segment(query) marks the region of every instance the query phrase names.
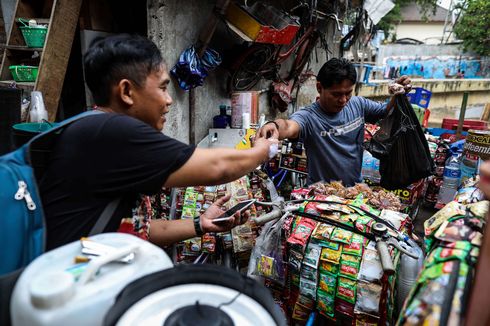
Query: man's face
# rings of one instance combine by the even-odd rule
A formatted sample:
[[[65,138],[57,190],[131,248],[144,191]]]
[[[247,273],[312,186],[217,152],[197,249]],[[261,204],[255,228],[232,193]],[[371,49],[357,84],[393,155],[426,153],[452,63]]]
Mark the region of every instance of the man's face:
[[[345,79],[341,83],[335,84],[327,88],[323,88],[319,81],[317,84],[317,90],[319,94],[319,98],[320,104],[324,111],[328,113],[337,113],[341,111],[345,106],[350,99],[354,88],[354,84],[350,81]]]
[[[169,112],[169,107],[172,103],[172,99],[168,92],[168,85],[170,81],[166,68],[163,64],[161,69],[153,72],[147,76],[144,86],[133,88],[134,96],[134,103],[131,109],[130,115],[148,124],[159,131],[163,129],[166,119],[165,114]]]

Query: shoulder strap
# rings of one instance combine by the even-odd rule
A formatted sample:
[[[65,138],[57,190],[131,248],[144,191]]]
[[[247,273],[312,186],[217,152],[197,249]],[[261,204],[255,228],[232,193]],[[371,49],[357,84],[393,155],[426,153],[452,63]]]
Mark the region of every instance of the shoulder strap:
[[[117,198],[109,203],[107,205],[104,209],[99,218],[91,230],[89,234],[89,236],[90,236],[102,233],[112,217],[121,200],[121,198]]]

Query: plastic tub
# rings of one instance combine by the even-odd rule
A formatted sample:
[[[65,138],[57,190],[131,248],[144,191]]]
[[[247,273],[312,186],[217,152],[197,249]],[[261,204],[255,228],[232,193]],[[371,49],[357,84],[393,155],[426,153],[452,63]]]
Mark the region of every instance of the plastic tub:
[[[56,123],[41,122],[43,123],[22,123],[16,124],[12,126],[12,132],[13,140],[15,148],[19,148],[26,143],[35,136],[52,128],[58,124]]]

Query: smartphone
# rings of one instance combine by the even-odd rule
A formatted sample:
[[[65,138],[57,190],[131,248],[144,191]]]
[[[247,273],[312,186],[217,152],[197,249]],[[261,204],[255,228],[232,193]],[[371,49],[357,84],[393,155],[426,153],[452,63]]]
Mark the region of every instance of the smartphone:
[[[212,221],[215,224],[221,224],[226,222],[232,219],[234,214],[239,211],[241,211],[245,210],[253,204],[256,200],[252,199],[253,200],[249,200],[243,201],[237,204]]]

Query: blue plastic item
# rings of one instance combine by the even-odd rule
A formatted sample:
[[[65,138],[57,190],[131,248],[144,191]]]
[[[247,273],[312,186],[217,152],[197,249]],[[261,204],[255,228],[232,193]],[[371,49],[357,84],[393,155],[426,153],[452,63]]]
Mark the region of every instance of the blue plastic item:
[[[437,137],[442,135],[443,134],[447,133],[448,134],[455,134],[457,130],[453,130],[441,128],[427,128],[426,131],[430,134]],[[469,133],[465,131],[462,131],[461,135],[465,136]]]
[[[429,105],[432,94],[430,91],[425,89],[421,87],[414,87],[411,92],[407,94],[408,100],[409,98],[410,103],[415,104],[425,109],[427,109]]]
[[[45,251],[45,229],[43,209],[37,186],[37,180],[34,172],[32,159],[33,154],[40,155],[49,152],[56,142],[48,141],[49,138],[56,139],[62,129],[71,123],[86,116],[103,113],[99,111],[89,111],[64,121],[55,127],[38,135],[16,150],[0,157],[0,205],[2,212],[0,216],[0,238],[3,244],[0,248],[0,275],[8,273],[25,266]],[[43,146],[37,150],[36,145],[38,140],[42,140]]]

